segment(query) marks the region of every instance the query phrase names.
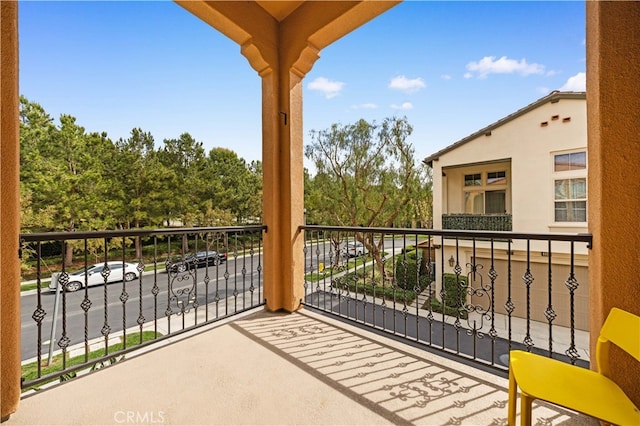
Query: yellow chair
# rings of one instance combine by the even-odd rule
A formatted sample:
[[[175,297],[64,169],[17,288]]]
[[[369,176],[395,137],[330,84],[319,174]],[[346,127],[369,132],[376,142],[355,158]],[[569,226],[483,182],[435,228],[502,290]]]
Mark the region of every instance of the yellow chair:
[[[596,360],[598,371],[594,371],[528,352],[516,350],[510,351],[508,425],[515,426],[518,385],[521,392],[521,425],[531,425],[532,418],[531,413],[533,400],[540,399],[593,417],[612,424],[636,426],[640,425],[640,411],[615,383],[608,378],[610,370],[608,354],[611,342],[640,361],[640,317],[613,307],[602,328],[596,345]]]

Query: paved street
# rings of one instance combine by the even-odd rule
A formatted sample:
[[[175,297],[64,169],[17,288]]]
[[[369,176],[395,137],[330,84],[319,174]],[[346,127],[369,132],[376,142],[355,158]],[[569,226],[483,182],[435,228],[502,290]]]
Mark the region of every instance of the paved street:
[[[156,320],[167,323],[167,311],[173,317],[184,309],[193,309],[193,302],[197,301],[198,314],[205,312],[204,318],[211,319],[249,308],[261,303],[263,296],[261,271],[257,268],[262,264],[260,255],[233,258],[231,255],[228,261],[217,266],[199,268],[188,273],[174,275],[165,273],[163,264],[159,264],[157,272],[145,272],[142,278],[127,283],[117,282],[111,283],[106,286],[100,285],[88,288],[85,302],[85,289],[61,295],[54,339],[59,341],[65,331],[70,340],[70,346],[82,343],[85,339],[90,340],[101,336],[106,323],[110,334]],[[44,358],[48,355],[54,309],[55,293],[44,288],[40,297],[41,307],[45,314],[40,330],[32,316],[38,307],[38,296],[33,292],[23,295],[21,302],[22,336],[21,347],[23,360],[35,358],[38,353],[38,339],[42,342],[41,353]],[[308,241],[305,257],[305,269],[315,270],[320,262],[330,263],[331,244],[325,240]],[[390,238],[384,241],[384,251],[398,254],[402,248],[416,242]],[[58,344],[54,342],[54,351],[59,350]],[[158,286],[154,296],[154,284]],[[81,307],[89,306],[86,312]],[[208,286],[204,283],[208,277]]]
[[[181,311],[182,305],[187,309],[193,309],[193,301],[197,300],[198,312],[206,311],[209,319],[248,308],[260,303],[262,297],[261,274],[257,271],[258,259],[256,255],[252,264],[249,258],[239,257],[208,269],[208,285],[204,285],[207,268],[201,268],[188,272],[175,275],[164,272],[164,265],[159,265],[157,273],[145,272],[142,278],[125,283],[119,282],[109,283],[106,288],[102,285],[87,288],[87,299],[91,305],[86,314],[82,307],[85,296],[85,289],[61,295],[56,327],[56,340],[60,339],[64,326],[72,345],[84,342],[86,325],[87,340],[100,337],[106,321],[112,333],[138,325],[139,321],[145,323],[156,320],[166,322],[168,307],[173,315]],[[37,356],[38,328],[32,316],[37,307],[37,293],[21,297],[22,338],[21,345],[22,359],[29,359]],[[41,306],[45,313],[40,330],[43,356],[47,356],[54,310],[55,292],[45,289],[41,292]],[[153,294],[154,282],[157,286],[157,295]],[[170,300],[169,288],[174,299]],[[66,323],[62,322],[63,312]],[[54,350],[60,349],[56,343]]]

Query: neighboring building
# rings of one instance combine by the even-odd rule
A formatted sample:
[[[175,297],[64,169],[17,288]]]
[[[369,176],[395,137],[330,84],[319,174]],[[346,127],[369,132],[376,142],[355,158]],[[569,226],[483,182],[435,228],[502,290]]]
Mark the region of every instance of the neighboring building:
[[[433,169],[433,211],[434,229],[452,229],[506,231],[529,233],[587,233],[587,151],[586,96],[585,92],[560,92],[556,91],[428,157],[423,161]],[[558,315],[553,324],[568,325],[570,320],[568,309],[569,292],[565,283],[570,274],[569,254],[571,249],[569,244],[555,243],[551,250],[553,257],[549,262],[549,249],[547,241],[530,241],[529,268],[534,280],[531,290],[531,315],[534,320],[546,321],[544,313],[548,305],[547,284],[551,273],[553,287],[553,305]],[[527,248],[525,242],[515,243],[497,242],[494,247],[495,299],[496,312],[504,313],[509,282],[515,317],[526,317],[526,294],[523,276],[527,270]],[[437,253],[436,259],[442,259],[446,272],[453,273],[456,264],[462,268],[461,274],[486,285],[490,281],[487,275],[492,264],[489,243],[477,240],[474,251],[471,240],[459,239],[457,253],[455,239],[446,239],[441,243],[443,251]],[[588,298],[587,247],[576,246],[575,278],[579,284],[575,294],[576,327],[588,330]],[[482,265],[475,276],[471,272],[474,265]],[[438,273],[436,283],[442,282]],[[508,259],[512,267],[508,271]]]

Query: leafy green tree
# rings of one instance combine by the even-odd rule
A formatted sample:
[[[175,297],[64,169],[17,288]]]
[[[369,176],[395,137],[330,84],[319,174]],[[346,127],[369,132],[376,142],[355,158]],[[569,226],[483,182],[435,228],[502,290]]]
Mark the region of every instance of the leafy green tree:
[[[72,231],[97,230],[120,228],[125,229],[174,224],[176,220],[185,225],[215,226],[251,222],[261,217],[262,169],[260,162],[247,163],[233,151],[221,148],[214,149],[206,156],[202,144],[185,132],[176,139],[165,139],[163,148],[155,149],[153,135],[138,128],[133,129],[129,137],[113,143],[105,133],[86,133],[71,115],[61,114],[59,127],[40,105],[21,96],[20,112],[22,232]],[[66,265],[70,264],[75,246],[68,243],[65,259]],[[94,247],[89,247],[97,256],[103,248],[97,240]],[[113,247],[132,242],[113,239]],[[141,241],[136,241],[137,258],[141,256]]]
[[[116,155],[113,161],[114,165],[111,177],[113,184],[113,195],[118,205],[114,211],[122,228],[129,229],[150,226],[154,227],[162,222],[162,216],[158,206],[157,191],[166,193],[168,188],[162,188],[164,170],[158,159],[155,149],[153,136],[139,128],[133,128],[128,139],[120,139],[115,143]],[[135,240],[136,257],[141,259],[142,253],[141,242],[139,238]]]
[[[205,170],[204,199],[211,200],[217,210],[230,212],[232,219],[232,223],[224,223],[224,225],[245,223],[254,217],[259,216],[260,209],[256,209],[256,205],[261,205],[261,168],[259,163],[253,163],[249,165],[233,151],[223,148],[214,148],[209,153]]]
[[[250,190],[248,201],[245,205],[244,211],[241,212],[241,216],[249,223],[262,222],[263,212],[262,208],[263,206],[263,176],[262,161],[253,160],[249,165],[249,170],[248,181]]]
[[[214,206],[214,200],[208,199],[202,202],[201,206],[201,210],[196,218],[198,226],[226,226],[234,223],[234,216],[230,210],[224,210]]]
[[[415,217],[422,227],[431,229],[433,226],[433,199],[432,186],[433,182],[431,169],[422,165],[421,170],[421,175],[420,179],[425,183],[417,191],[414,199]],[[412,227],[417,227],[416,224],[412,223]]]
[[[423,165],[415,160],[413,146],[406,141],[413,129],[405,118],[387,118],[380,125],[362,120],[346,126],[335,124],[325,131],[311,131],[312,143],[305,147],[305,156],[313,162],[317,172],[313,179],[314,188],[310,193],[308,208],[314,220],[345,226],[388,227],[409,225],[418,215],[413,203],[416,197],[428,192],[426,170]],[[381,255],[384,241],[381,237],[377,242],[372,235],[358,232],[355,237],[365,245],[376,261],[380,273],[385,274]]]
[[[25,97],[21,95],[20,102],[20,169],[22,210],[21,225],[23,232],[37,232],[49,230],[53,228],[51,205],[34,198],[33,193],[52,184],[53,177],[48,172],[47,159],[43,157],[40,148],[51,142],[57,130],[52,119],[39,104],[28,101]]]
[[[60,126],[56,127],[51,119],[41,106],[21,98],[21,169],[22,195],[24,199],[29,201],[30,214],[26,216],[31,221],[32,229],[42,231],[69,231],[113,228],[115,222],[109,212],[113,206],[109,194],[109,183],[105,176],[106,160],[112,158],[114,144],[103,134],[86,134],[84,128],[78,125],[74,117],[64,114],[60,116]],[[75,244],[68,243],[64,259],[67,266],[71,263]]]
[[[168,225],[173,220],[180,220],[184,226],[192,225],[194,220],[197,216],[204,184],[204,170],[206,162],[205,152],[201,142],[197,142],[190,134],[184,133],[177,139],[165,139],[163,148],[158,151],[158,159],[163,168],[163,175],[160,186],[166,190],[161,198],[159,206]]]
[[[154,171],[147,163],[152,156],[154,149],[153,135],[138,128],[133,128],[128,139],[120,139],[115,143],[116,153],[112,178],[114,182],[114,192],[118,200],[118,207],[116,211],[121,226],[126,229],[138,228],[149,220],[149,212],[147,208],[147,197],[153,188],[148,175]]]

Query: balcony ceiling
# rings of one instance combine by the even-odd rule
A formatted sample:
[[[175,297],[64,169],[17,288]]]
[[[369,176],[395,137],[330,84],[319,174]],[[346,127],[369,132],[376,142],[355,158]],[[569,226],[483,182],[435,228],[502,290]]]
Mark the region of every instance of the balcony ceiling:
[[[280,1],[258,0],[257,3],[266,11],[277,20],[280,22],[282,21],[295,10],[301,5],[303,4],[303,1]]]

